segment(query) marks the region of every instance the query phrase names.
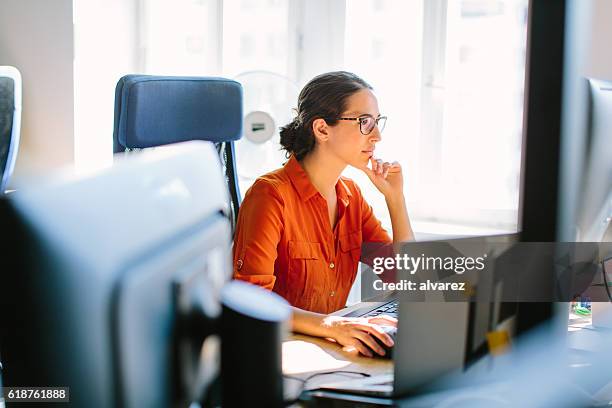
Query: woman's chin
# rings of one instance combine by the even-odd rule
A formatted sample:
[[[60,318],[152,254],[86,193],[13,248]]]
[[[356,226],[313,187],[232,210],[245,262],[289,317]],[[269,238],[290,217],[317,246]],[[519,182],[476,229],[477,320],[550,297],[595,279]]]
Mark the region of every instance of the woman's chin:
[[[368,167],[369,161],[369,157],[365,156],[367,157],[361,157],[357,160],[353,160],[351,164],[350,162],[350,165],[358,169],[362,170]]]

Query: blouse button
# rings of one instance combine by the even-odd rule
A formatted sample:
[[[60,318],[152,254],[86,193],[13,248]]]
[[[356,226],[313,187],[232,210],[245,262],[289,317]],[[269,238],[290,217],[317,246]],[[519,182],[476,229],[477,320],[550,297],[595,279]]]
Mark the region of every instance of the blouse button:
[[[241,270],[241,269],[243,265],[243,260],[241,259],[240,258],[237,262],[237,269],[240,270]]]
[[[335,291],[331,291],[330,294],[331,298],[332,297],[335,295]]]
[[[334,261],[333,263],[332,261],[329,265],[330,269],[334,269],[335,267]]]

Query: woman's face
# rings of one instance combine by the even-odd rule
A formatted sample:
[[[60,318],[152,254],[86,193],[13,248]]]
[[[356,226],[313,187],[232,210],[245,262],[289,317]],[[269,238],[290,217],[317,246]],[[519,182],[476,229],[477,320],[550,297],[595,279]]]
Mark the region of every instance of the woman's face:
[[[351,120],[340,120],[336,125],[328,127],[329,131],[329,138],[326,144],[327,149],[347,164],[357,168],[363,168],[367,166],[369,159],[373,156],[376,143],[382,139],[377,125],[367,136],[362,134],[360,128],[360,122]],[[356,118],[368,115],[375,119],[380,116],[377,100],[371,90],[367,89],[363,89],[350,96],[347,100],[345,111],[341,113],[340,117],[347,118]]]

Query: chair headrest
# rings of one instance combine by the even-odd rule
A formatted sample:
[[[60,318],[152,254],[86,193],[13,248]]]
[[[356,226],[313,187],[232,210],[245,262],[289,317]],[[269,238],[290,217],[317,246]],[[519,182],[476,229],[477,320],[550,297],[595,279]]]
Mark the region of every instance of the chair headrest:
[[[242,133],[242,86],[237,81],[215,77],[189,77],[134,75],[126,75],[118,81],[115,92],[114,149],[115,154],[128,148],[145,148],[192,140],[203,140],[217,143],[241,139]]]

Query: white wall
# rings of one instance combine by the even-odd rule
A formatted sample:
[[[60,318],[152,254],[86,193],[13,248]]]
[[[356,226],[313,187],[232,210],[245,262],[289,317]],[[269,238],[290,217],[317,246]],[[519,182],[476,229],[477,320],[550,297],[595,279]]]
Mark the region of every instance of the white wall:
[[[23,94],[21,140],[13,181],[16,177],[40,174],[52,168],[73,162],[74,139],[73,87],[73,27],[72,0],[0,0],[0,65],[14,65],[21,71],[23,82]]]
[[[117,81],[123,75],[142,72],[139,67],[141,54],[139,46],[139,17],[137,0],[74,0],[75,27],[74,31],[75,55],[74,73],[75,85],[75,136],[74,140],[75,166],[77,171],[89,171],[112,164],[112,138],[114,111],[114,92]]]

